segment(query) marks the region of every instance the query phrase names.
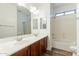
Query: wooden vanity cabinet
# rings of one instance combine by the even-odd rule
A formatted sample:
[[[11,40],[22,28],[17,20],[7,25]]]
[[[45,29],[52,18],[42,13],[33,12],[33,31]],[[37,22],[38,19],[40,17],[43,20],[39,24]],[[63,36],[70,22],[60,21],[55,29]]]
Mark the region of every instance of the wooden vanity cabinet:
[[[39,56],[43,55],[46,51],[47,47],[47,41],[48,37],[45,37],[43,38],[38,41],[34,43],[29,46],[22,49],[11,55],[14,56]]]

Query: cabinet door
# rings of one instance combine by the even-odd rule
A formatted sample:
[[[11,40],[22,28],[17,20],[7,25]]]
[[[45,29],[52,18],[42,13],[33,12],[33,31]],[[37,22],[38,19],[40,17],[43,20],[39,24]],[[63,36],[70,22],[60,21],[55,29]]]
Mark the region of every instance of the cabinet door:
[[[30,50],[30,46],[28,47],[26,47],[26,53],[25,51],[26,55],[25,53],[26,56],[30,56],[30,52],[31,54]]]
[[[47,37],[46,37],[40,40],[40,55],[42,55],[46,52],[47,46]]]
[[[44,39],[41,39],[40,42],[40,55],[43,55],[44,51]]]
[[[39,42],[35,42],[35,43],[31,45],[31,56],[39,56],[40,54],[39,55],[40,47],[40,42],[38,41]]]
[[[48,36],[44,38],[44,44],[45,44],[44,48],[45,48],[44,52],[46,52],[47,46],[47,44]]]
[[[26,49],[25,48],[11,55],[14,56],[25,56],[26,52],[25,54]]]

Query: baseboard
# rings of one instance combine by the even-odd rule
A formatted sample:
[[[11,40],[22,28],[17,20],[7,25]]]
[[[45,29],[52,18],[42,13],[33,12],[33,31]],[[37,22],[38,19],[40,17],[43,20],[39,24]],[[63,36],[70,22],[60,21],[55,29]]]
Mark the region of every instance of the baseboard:
[[[52,51],[53,55],[57,55],[68,56],[72,56],[73,53],[69,51],[64,50],[52,47]]]

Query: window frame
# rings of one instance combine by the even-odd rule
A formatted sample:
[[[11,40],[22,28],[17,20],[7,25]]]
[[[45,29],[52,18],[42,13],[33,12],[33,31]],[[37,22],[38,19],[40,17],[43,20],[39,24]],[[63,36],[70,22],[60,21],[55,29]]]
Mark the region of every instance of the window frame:
[[[76,14],[76,10],[74,9],[75,10],[70,10],[65,12],[65,15]],[[72,12],[73,12],[73,13],[72,14]]]
[[[64,12],[59,12],[61,13],[56,13],[55,16],[64,16],[65,15]]]
[[[56,17],[61,16],[69,15],[72,14],[76,14],[76,9],[71,10],[58,13],[55,14]],[[65,14],[68,12],[71,12],[74,11],[74,13]],[[62,14],[63,12],[63,15],[56,15],[58,14]]]

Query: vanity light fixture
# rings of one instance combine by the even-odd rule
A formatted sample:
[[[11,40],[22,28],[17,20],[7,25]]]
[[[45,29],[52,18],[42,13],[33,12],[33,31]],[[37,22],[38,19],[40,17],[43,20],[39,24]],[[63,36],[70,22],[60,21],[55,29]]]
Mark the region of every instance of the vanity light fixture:
[[[31,5],[30,10],[33,14],[38,15],[39,14],[39,10],[34,6],[32,6]]]
[[[46,18],[43,18],[44,21],[46,21]]]
[[[33,13],[36,15],[40,14],[39,13],[39,10],[37,10]]]
[[[36,7],[32,6],[31,5],[30,10],[32,13],[36,11]]]

